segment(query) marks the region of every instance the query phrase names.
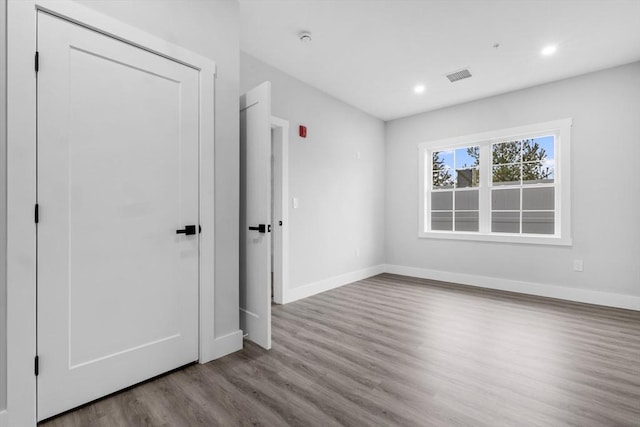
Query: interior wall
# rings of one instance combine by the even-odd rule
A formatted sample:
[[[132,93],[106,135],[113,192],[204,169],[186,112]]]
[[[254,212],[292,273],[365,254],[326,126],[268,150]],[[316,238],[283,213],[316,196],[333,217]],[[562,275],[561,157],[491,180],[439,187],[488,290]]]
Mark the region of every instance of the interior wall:
[[[383,264],[384,232],[384,123],[272,67],[245,53],[241,53],[240,88],[243,93],[267,80],[272,82],[272,114],[290,122],[289,154],[290,290],[312,284],[334,277]],[[298,136],[298,125],[307,125],[308,136],[304,139]],[[299,198],[299,208],[292,209],[292,197]]]
[[[7,4],[6,0],[0,0],[0,412],[6,408],[6,385],[7,377],[6,350],[7,346],[6,339],[6,169],[6,77],[6,16]]]
[[[239,107],[239,4],[236,0],[201,1],[197,0],[141,0],[121,1],[99,0],[75,0],[80,3],[151,34],[211,59],[217,63],[215,106],[215,292],[215,334],[217,338],[237,331],[239,327],[239,314],[238,310],[239,294],[238,282],[239,246],[237,230],[239,226],[239,117],[238,113]]]
[[[439,110],[386,122],[386,258],[388,264],[477,276],[481,276],[635,296],[640,296],[640,264],[637,259],[640,252],[640,223],[638,219],[640,204],[640,180],[638,176],[640,121],[640,62]],[[572,169],[572,227],[573,245],[569,247],[444,240],[418,238],[418,170],[417,143],[558,119],[573,117],[571,157]],[[573,259],[584,259],[584,272],[573,272]]]

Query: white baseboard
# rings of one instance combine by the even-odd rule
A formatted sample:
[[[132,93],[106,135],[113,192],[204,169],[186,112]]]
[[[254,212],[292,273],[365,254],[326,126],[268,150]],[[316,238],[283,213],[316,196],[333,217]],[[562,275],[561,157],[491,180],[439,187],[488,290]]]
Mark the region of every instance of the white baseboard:
[[[525,294],[547,297],[572,301],[627,309],[640,311],[640,297],[620,294],[550,285],[519,281],[506,279],[472,275],[466,274],[388,264],[385,268],[385,272],[395,274],[448,282],[485,288],[501,290]]]
[[[291,289],[286,290],[284,302],[285,304],[323,292],[370,277],[383,273],[385,267],[383,264],[343,274],[319,281]]]
[[[2,410],[1,412],[0,410],[0,427],[8,427],[8,415],[6,410]]]
[[[243,348],[243,335],[242,330],[238,330],[220,337],[215,338],[211,354],[211,358],[208,360],[201,360],[200,363],[206,363],[212,360],[214,360],[240,350]]]

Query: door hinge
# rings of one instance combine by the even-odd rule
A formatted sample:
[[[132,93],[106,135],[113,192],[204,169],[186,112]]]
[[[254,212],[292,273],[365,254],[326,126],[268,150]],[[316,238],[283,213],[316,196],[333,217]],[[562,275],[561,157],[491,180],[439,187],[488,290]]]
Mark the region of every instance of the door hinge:
[[[36,355],[35,357],[34,364],[34,368],[35,376],[38,376],[39,374],[39,356]]]
[[[39,204],[35,204],[34,215],[36,224],[39,223]]]
[[[39,53],[37,50],[35,53],[35,71],[38,72],[39,70]]]

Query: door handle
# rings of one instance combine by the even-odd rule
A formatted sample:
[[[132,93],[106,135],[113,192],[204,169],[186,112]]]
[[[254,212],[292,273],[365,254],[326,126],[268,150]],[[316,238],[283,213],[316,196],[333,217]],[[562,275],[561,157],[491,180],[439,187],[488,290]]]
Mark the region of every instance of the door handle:
[[[176,234],[195,235],[196,233],[196,226],[194,225],[186,225],[184,229],[180,229],[176,230]]]
[[[271,224],[267,225],[263,224],[259,224],[258,226],[252,226],[248,227],[248,229],[253,231],[257,231],[260,233],[271,232]]]
[[[250,230],[255,231],[259,231],[259,233],[264,233],[266,232],[266,228],[265,224],[260,224],[257,226],[251,226],[247,228]]]

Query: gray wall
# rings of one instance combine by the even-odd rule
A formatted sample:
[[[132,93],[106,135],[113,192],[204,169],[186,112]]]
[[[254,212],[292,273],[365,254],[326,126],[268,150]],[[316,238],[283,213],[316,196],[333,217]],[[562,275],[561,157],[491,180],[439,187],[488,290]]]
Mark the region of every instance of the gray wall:
[[[239,32],[239,4],[236,0],[201,1],[193,0],[148,0],[122,1],[96,0],[75,0],[85,5],[156,36],[214,60],[217,65],[215,112],[215,222],[216,229],[215,258],[215,334],[218,338],[239,329],[238,303],[239,299],[238,278],[239,252],[238,232],[239,214],[239,149],[238,145],[239,131]]]
[[[6,0],[0,0],[0,411],[6,408],[6,296],[6,169],[6,58],[6,8],[7,4]]]
[[[240,87],[243,93],[267,80],[272,82],[272,114],[290,122],[289,146],[289,196],[299,198],[299,209],[290,209],[290,289],[384,263],[384,125],[382,121],[366,114],[246,54],[241,52]],[[304,140],[297,135],[300,123],[308,127],[308,137]],[[355,255],[359,247],[361,256]],[[357,151],[361,157],[357,160]]]
[[[386,128],[386,258],[388,264],[570,287],[636,296],[640,295],[640,220],[640,167],[640,62],[624,66],[388,122]],[[422,142],[559,119],[573,117],[572,142],[572,211],[573,247],[567,247],[421,239],[417,238],[418,220],[418,173],[417,144]],[[584,259],[584,273],[572,272],[572,259]]]

